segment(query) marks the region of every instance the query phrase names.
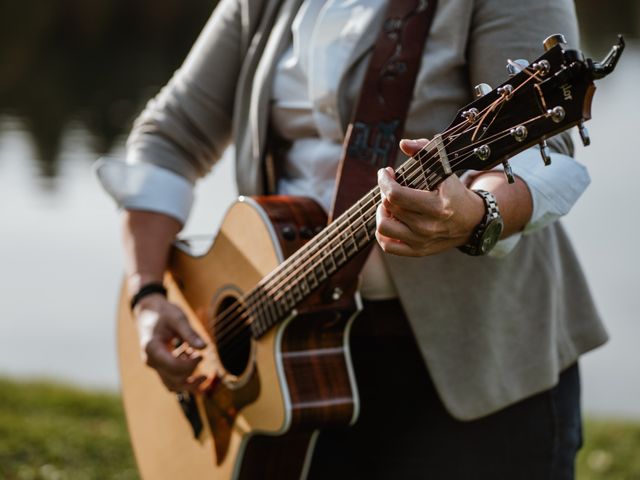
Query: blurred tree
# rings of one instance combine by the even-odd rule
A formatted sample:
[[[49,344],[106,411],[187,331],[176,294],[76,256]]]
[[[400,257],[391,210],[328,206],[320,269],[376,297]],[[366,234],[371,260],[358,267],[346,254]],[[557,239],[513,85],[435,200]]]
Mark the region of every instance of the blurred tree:
[[[107,153],[119,137],[128,131],[132,119],[143,103],[163,85],[182,60],[216,4],[216,0],[30,0],[0,0],[0,113],[4,112],[21,118],[33,137],[42,174],[47,177],[55,176],[62,134],[70,121],[80,121],[92,135],[93,147],[97,154]],[[608,49],[619,31],[636,38],[640,35],[640,3],[636,0],[614,0],[605,4],[600,0],[576,0],[583,33],[583,44],[590,55],[600,55]]]
[[[117,138],[128,130],[132,118],[145,100],[163,84],[180,63],[217,2],[206,0],[164,0],[160,2],[145,0],[33,0],[27,2],[0,0],[0,63],[2,70],[0,77],[0,112],[7,112],[22,119],[33,137],[43,176],[53,176],[56,172],[56,163],[63,131],[70,121],[81,121],[92,134],[93,147],[98,154],[108,152]]]

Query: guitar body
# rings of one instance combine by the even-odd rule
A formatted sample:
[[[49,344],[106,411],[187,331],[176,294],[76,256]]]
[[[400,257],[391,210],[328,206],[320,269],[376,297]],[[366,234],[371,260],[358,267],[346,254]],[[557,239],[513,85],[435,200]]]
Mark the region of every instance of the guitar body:
[[[204,255],[194,256],[186,244],[175,246],[166,280],[170,299],[182,308],[192,326],[209,343],[197,372],[216,379],[201,393],[193,396],[187,416],[175,394],[167,391],[155,371],[146,365],[141,357],[138,337],[124,290],[120,304],[118,334],[120,367],[124,402],[130,434],[141,475],[149,479],[176,478],[248,479],[257,478],[303,478],[311,458],[317,427],[352,424],[357,416],[357,393],[348,350],[348,329],[357,311],[354,295],[346,295],[338,301],[323,301],[328,284],[307,300],[287,319],[258,339],[240,338],[238,350],[219,348],[217,339],[225,334],[224,314],[228,306],[253,287],[325,225],[326,218],[321,208],[309,199],[285,197],[264,197],[253,199],[244,198],[231,207],[210,250]]]

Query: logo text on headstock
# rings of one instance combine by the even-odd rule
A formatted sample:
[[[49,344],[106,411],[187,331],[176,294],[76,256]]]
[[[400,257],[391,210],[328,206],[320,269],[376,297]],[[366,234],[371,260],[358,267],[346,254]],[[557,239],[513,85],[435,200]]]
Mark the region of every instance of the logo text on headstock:
[[[569,83],[565,84],[560,87],[563,93],[563,96],[565,101],[569,101],[573,100],[572,94],[571,91],[572,86]]]

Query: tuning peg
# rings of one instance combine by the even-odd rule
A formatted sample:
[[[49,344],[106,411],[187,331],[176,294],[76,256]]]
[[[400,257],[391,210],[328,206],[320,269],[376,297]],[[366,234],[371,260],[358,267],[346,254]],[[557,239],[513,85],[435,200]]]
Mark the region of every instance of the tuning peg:
[[[529,66],[529,62],[525,59],[518,59],[514,61],[510,61],[506,66],[506,69],[509,76],[512,77]]]
[[[485,83],[480,83],[474,87],[474,91],[476,98],[478,98],[482,97],[492,91],[492,87],[489,85]]]
[[[559,44],[566,45],[567,43],[566,39],[563,34],[554,34],[547,37],[543,42],[544,50],[548,51],[554,47]]]
[[[587,129],[584,125],[582,121],[578,123],[578,126],[579,134],[581,138],[582,142],[585,147],[590,145],[590,137]]]
[[[503,162],[504,172],[509,184],[514,184],[515,180],[512,169],[508,161],[506,160]]]
[[[545,165],[546,166],[550,165],[551,161],[549,150],[546,140],[543,140],[539,145],[540,151],[543,161]]]

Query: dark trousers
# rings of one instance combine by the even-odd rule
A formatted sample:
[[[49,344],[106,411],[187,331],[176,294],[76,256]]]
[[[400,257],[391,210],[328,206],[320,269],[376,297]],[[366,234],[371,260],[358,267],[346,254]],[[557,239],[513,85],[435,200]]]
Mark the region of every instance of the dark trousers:
[[[438,396],[397,301],[367,303],[364,314],[356,320],[351,341],[352,355],[361,397],[361,413],[356,425],[348,429],[325,430],[319,436],[308,478],[315,480],[360,479],[492,479],[570,480],[574,478],[574,460],[582,442],[579,371],[577,364],[565,370],[554,388],[523,400],[487,417],[468,422],[458,421],[449,415]],[[385,316],[385,326],[380,327],[379,317]],[[389,323],[390,312],[398,322]]]

